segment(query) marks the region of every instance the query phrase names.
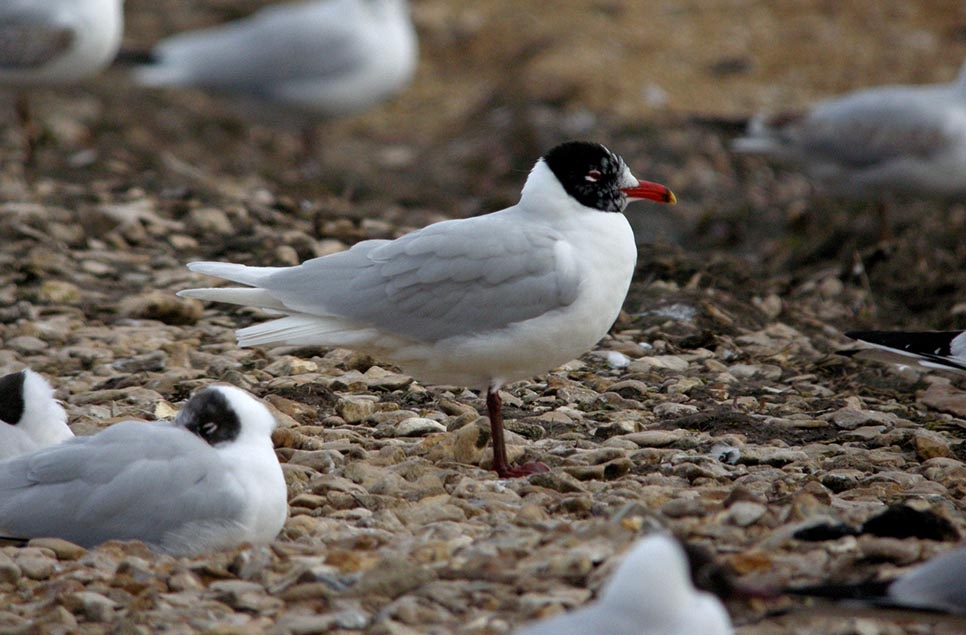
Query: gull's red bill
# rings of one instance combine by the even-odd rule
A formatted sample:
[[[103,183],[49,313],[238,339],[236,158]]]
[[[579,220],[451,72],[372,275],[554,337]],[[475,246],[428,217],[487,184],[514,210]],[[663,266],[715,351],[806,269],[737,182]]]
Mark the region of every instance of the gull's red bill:
[[[663,185],[646,181],[640,181],[636,187],[622,188],[620,189],[629,199],[644,199],[664,203],[672,204],[676,203],[676,197],[670,189]]]

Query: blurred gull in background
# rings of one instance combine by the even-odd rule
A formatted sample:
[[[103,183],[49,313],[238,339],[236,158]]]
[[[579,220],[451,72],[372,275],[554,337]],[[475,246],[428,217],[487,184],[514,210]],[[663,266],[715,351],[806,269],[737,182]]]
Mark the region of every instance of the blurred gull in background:
[[[731,148],[738,153],[759,155],[802,169],[832,195],[883,204],[893,196],[916,196],[930,198],[950,198],[966,196],[966,67],[965,63],[957,79],[946,84],[885,86],[862,90],[821,102],[805,113],[759,115],[752,119],[744,136],[734,140]]]
[[[0,4],[0,84],[23,89],[30,86],[72,83],[97,74],[111,63],[118,51],[123,33],[123,0],[3,0]],[[18,101],[17,109],[21,124],[26,129],[28,161],[32,160],[36,134],[32,128],[26,98],[21,91]]]
[[[66,413],[61,405],[54,399],[53,390],[43,377],[29,369],[0,377],[0,460],[59,443],[74,436],[66,421]]]
[[[0,462],[0,533],[9,538],[59,537],[88,548],[108,540],[142,540],[157,551],[184,555],[232,547],[245,542],[262,543],[271,541],[282,527],[287,513],[287,488],[270,438],[276,421],[268,409],[242,389],[218,384],[198,392],[184,406],[173,423],[128,421],[117,423],[91,436],[77,437],[51,447]]]
[[[246,18],[211,28],[174,35],[160,42],[150,54],[150,62],[135,69],[135,80],[146,86],[192,86],[228,93],[239,98],[284,105],[304,114],[325,118],[347,116],[378,104],[406,86],[413,76],[417,61],[417,41],[406,0],[306,0],[266,7]]]

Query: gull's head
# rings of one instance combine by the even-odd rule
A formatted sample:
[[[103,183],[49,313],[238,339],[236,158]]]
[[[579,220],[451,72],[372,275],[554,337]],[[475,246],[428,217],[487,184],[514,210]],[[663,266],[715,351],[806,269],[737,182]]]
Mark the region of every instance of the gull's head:
[[[183,406],[176,419],[175,424],[185,428],[198,436],[214,447],[220,447],[237,441],[270,439],[276,423],[268,408],[244,390],[229,385],[215,385],[198,392]]]
[[[542,157],[533,170],[524,189],[524,198],[536,190],[555,187],[561,187],[567,195],[585,207],[603,212],[623,212],[629,202],[636,200],[649,200],[665,203],[675,203],[676,199],[673,193],[663,185],[639,180],[633,175],[621,157],[601,144],[581,141],[572,141],[555,146]]]
[[[54,398],[52,388],[42,376],[29,369],[25,369],[19,372],[8,374],[0,379],[0,421],[10,425],[18,426],[40,445],[44,446],[59,442],[73,436],[66,423],[66,413],[63,408]]]

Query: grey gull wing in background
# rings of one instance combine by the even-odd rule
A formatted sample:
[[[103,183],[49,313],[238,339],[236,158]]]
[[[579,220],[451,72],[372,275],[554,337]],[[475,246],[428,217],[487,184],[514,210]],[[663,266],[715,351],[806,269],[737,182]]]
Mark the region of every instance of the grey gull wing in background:
[[[732,150],[738,153],[761,155],[803,169],[832,193],[857,199],[880,200],[886,194],[909,194],[930,197],[960,197],[966,195],[966,67],[965,63],[957,79],[947,84],[882,86],[863,90],[821,102],[803,114],[769,116],[761,115],[752,119],[744,136],[733,141]]]
[[[43,377],[29,369],[0,377],[0,460],[59,443],[74,436],[68,425],[66,413],[61,405],[54,399],[53,390]]]
[[[643,538],[633,545],[597,600],[571,612],[533,623],[515,631],[516,635],[727,635],[733,632],[729,616],[719,599],[711,593],[697,590],[691,582],[687,554],[675,540],[665,535],[655,535]]]
[[[966,616],[966,547],[960,546],[911,569],[893,580],[876,581],[853,584],[834,584],[786,588],[785,592],[797,595],[811,596],[881,607],[927,610]]]
[[[377,104],[405,87],[413,76],[417,61],[417,38],[410,19],[407,0],[305,0],[266,7],[244,19],[211,28],[174,35],[160,42],[152,51],[152,62],[135,69],[135,80],[145,86],[190,86],[215,90],[245,98],[285,105],[303,113],[324,117],[346,116]]]
[[[632,199],[674,202],[674,195],[664,186],[637,180],[620,157],[597,143],[573,142],[558,145],[537,162],[526,182],[518,205],[480,217],[439,222],[393,240],[365,240],[346,251],[311,260],[294,267],[251,267],[233,263],[194,262],[189,269],[249,286],[182,290],[180,296],[259,307],[288,316],[238,330],[239,345],[312,344],[356,349],[395,363],[423,381],[479,387],[486,391],[494,453],[493,468],[502,476],[519,475],[533,470],[508,466],[502,432],[502,411],[498,390],[504,383],[524,379],[552,369],[590,350],[607,332],[620,311],[636,265],[636,242],[623,210]]]
[[[124,421],[90,436],[78,437],[32,453],[0,461],[0,534],[11,538],[59,537],[89,548],[107,540],[140,540],[159,551],[179,555],[232,547],[245,542],[262,543],[271,541],[282,527],[287,513],[287,488],[270,438],[276,421],[266,407],[240,388],[218,385],[199,391],[184,405],[173,424]]]
[[[966,371],[966,332],[962,331],[852,331],[844,333],[846,336],[894,354],[900,357],[889,360],[898,363],[907,359],[910,365],[917,365],[928,368]]]

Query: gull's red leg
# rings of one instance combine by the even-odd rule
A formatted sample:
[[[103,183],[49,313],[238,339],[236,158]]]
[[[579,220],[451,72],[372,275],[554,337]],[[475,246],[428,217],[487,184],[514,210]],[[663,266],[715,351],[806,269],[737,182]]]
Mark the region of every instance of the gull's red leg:
[[[550,471],[545,464],[538,462],[529,463],[514,467],[509,466],[505,444],[502,411],[502,401],[497,391],[490,387],[487,391],[486,401],[488,415],[490,422],[493,456],[493,470],[502,478],[513,478],[526,476],[531,474]]]

